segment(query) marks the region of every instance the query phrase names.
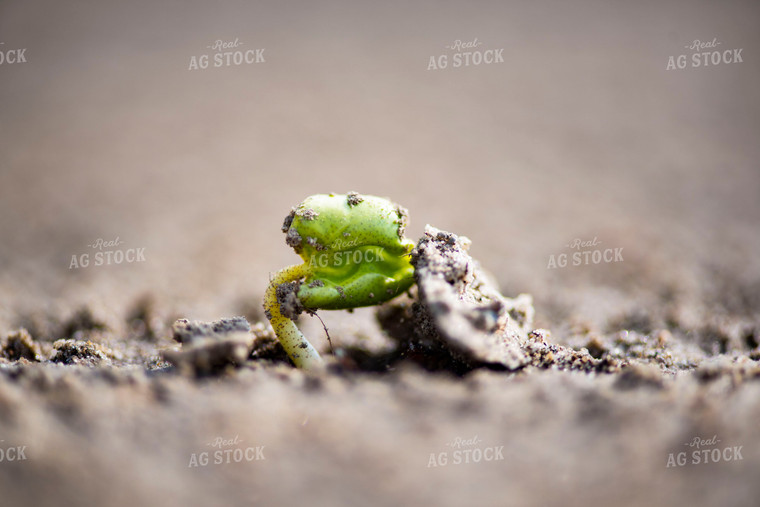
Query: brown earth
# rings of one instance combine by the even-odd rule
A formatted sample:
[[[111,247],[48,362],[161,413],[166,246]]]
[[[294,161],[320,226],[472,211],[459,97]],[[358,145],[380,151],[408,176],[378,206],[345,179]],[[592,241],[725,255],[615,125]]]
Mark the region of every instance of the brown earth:
[[[758,4],[750,1],[581,2],[298,2],[121,2],[10,2],[0,3],[0,50],[25,47],[27,63],[0,66],[0,446],[0,505],[288,505],[306,502],[317,505],[755,505],[760,494],[760,384],[758,380],[760,329],[760,89]],[[501,369],[469,359],[463,367],[436,340],[425,350],[399,321],[413,317],[411,300],[351,312],[322,312],[336,355],[331,355],[319,320],[302,316],[299,326],[331,363],[327,371],[313,376],[291,368],[264,324],[261,300],[270,273],[297,261],[279,229],[290,208],[312,193],[351,191],[390,197],[411,211],[407,237],[420,239],[427,223],[472,239],[472,252],[507,297],[531,294],[536,319],[519,339],[525,364]],[[207,322],[242,314],[252,328],[215,348],[214,361],[171,338],[176,319]],[[266,63],[190,71],[187,64],[215,41],[237,39],[244,49],[265,48]],[[715,38],[723,49],[742,48],[743,62],[666,71],[668,56],[693,53],[683,46]],[[427,71],[431,56],[455,54],[446,45],[477,39],[484,50],[503,48],[504,63]],[[622,249],[622,261],[547,269],[553,256],[597,249]],[[110,250],[143,249],[145,261],[95,266],[96,240],[123,242]],[[454,464],[454,452],[502,448],[504,459]],[[692,463],[695,437],[703,450],[731,448],[729,461]],[[214,464],[213,452],[228,450],[233,463]],[[206,466],[188,466],[205,450],[213,460]],[[669,457],[687,451],[687,463],[668,467]],[[234,462],[235,449],[250,449],[251,461]],[[596,239],[598,246],[573,249],[569,244]],[[91,265],[71,267],[85,253]],[[19,447],[27,459],[9,461]]]

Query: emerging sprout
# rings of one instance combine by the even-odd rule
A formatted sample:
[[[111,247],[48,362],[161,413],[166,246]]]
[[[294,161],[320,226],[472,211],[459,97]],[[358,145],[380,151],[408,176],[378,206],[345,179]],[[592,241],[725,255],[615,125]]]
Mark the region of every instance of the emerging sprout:
[[[406,210],[384,198],[350,193],[346,195],[321,194],[308,197],[286,217],[282,229],[286,234],[286,242],[303,258],[303,264],[286,267],[274,275],[266,292],[264,304],[265,312],[272,325],[279,340],[296,366],[307,369],[318,366],[322,361],[318,353],[300,332],[292,320],[302,312],[313,313],[319,309],[346,309],[379,304],[394,298],[409,289],[414,282],[414,269],[410,263],[409,256],[414,244],[403,236],[408,214]]]

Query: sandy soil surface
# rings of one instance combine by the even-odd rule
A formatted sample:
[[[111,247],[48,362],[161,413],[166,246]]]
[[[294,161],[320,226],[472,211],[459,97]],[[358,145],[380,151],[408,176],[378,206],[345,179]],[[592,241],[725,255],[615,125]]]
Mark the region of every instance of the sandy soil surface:
[[[760,99],[756,2],[583,2],[358,3],[196,2],[61,3],[8,1],[0,3],[0,51],[25,47],[27,63],[0,66],[0,494],[2,505],[380,505],[755,505],[760,493],[760,256]],[[471,252],[506,297],[530,294],[534,318],[515,340],[524,361],[505,368],[469,362],[467,367],[409,352],[421,338],[394,327],[420,294],[377,309],[321,312],[337,354],[331,356],[320,321],[304,316],[298,324],[331,365],[326,372],[310,375],[291,368],[273,342],[260,303],[271,273],[298,260],[279,232],[283,217],[308,194],[351,191],[390,197],[410,210],[409,238],[419,240],[428,224],[472,239]],[[234,342],[206,372],[191,358],[166,361],[189,346],[172,338],[175,320],[210,321],[236,316],[246,318],[245,358],[239,361]],[[686,54],[695,39],[720,42],[719,50],[742,49],[742,62],[667,71],[668,57]],[[502,49],[503,63],[428,71],[431,56],[452,55],[455,40],[480,42],[479,50]],[[237,41],[243,49],[264,49],[264,62],[189,71],[192,57],[215,52],[214,41]],[[562,255],[617,248],[622,260],[553,267]],[[96,266],[95,253],[133,249],[135,262]]]

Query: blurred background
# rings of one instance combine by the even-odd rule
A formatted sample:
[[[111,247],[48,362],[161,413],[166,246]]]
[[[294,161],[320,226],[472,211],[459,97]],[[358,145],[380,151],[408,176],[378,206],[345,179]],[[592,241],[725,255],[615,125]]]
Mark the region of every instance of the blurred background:
[[[21,325],[50,353],[55,338],[87,339],[127,355],[115,365],[96,367],[0,360],[0,449],[28,445],[29,461],[0,463],[0,505],[197,505],[228,504],[395,505],[592,505],[755,505],[758,497],[760,392],[756,371],[760,333],[760,4],[755,0],[664,0],[356,1],[0,0],[0,340]],[[538,369],[515,375],[479,370],[464,378],[421,372],[405,363],[387,375],[331,373],[315,380],[288,366],[256,361],[219,377],[197,380],[160,367],[159,349],[178,345],[165,338],[175,318],[211,320],[243,314],[252,322],[262,318],[261,300],[271,272],[298,261],[279,228],[290,209],[311,194],[353,191],[391,198],[410,210],[409,238],[418,239],[427,224],[471,238],[471,253],[495,277],[505,295],[533,294],[537,326],[550,328],[552,343],[586,346],[596,332],[637,366],[612,375]],[[190,469],[188,459],[215,439],[240,437],[244,446],[265,446],[266,462]],[[694,438],[716,436],[724,446],[745,446],[742,462],[668,468],[667,458]],[[429,458],[459,437],[505,448],[504,462],[430,469]],[[338,346],[380,332],[371,310],[320,313]],[[560,266],[559,255],[572,256],[574,240],[597,244],[582,251],[621,249],[622,262]],[[238,46],[224,51],[260,50],[264,62],[213,67],[216,41]],[[105,250],[142,251],[145,261],[95,266],[97,240],[121,243]],[[692,68],[693,41],[715,45],[698,51],[727,51],[733,62]],[[504,62],[453,68],[454,56],[470,51],[497,51]],[[299,323],[320,351],[328,347],[316,318]],[[157,337],[129,325],[157,321]],[[193,69],[200,55],[209,55],[211,67]],[[684,346],[683,337],[703,347],[703,356]],[[667,70],[682,54],[687,68]],[[457,40],[476,47],[452,50]],[[88,267],[71,265],[88,254]],[[431,68],[444,55],[447,68]],[[8,63],[22,53],[26,62]]]
[[[7,330],[34,312],[65,317],[85,305],[103,320],[122,318],[131,302],[148,293],[167,313],[208,320],[258,307],[270,273],[297,260],[278,228],[290,208],[312,193],[355,191],[389,197],[411,210],[410,238],[417,239],[427,223],[472,238],[472,253],[497,278],[505,294],[532,293],[539,323],[560,332],[579,321],[593,327],[676,298],[698,319],[719,307],[743,315],[760,306],[760,170],[759,3],[752,1],[601,1],[419,2],[137,1],[128,2],[1,0],[0,51],[25,47],[26,63],[0,64],[0,328]],[[121,249],[144,248],[146,262],[70,269],[72,256],[90,253],[97,238],[122,241]],[[551,257],[574,252],[566,246],[575,239],[600,241],[600,248],[622,248],[623,262],[547,269]],[[265,62],[190,70],[193,57],[215,54],[215,41],[240,42],[238,50],[262,49]],[[741,49],[742,62],[691,68],[693,40],[720,42],[717,50]],[[503,62],[452,68],[455,41],[476,41],[478,50],[502,50]],[[448,54],[448,68],[428,71],[430,58]],[[686,69],[666,70],[670,56],[689,58]]]

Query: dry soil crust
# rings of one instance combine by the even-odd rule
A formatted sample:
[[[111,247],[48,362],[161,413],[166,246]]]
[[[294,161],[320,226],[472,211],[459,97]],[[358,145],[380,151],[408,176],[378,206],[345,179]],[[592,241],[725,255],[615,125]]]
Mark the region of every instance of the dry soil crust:
[[[240,317],[208,323],[175,321],[171,334],[159,331],[152,303],[143,300],[130,315],[128,336],[116,336],[85,310],[55,326],[54,342],[37,328],[9,332],[0,345],[0,490],[4,505],[164,505],[256,504],[363,505],[588,505],[602,502],[617,505],[753,505],[760,492],[756,478],[760,472],[760,375],[756,331],[744,332],[744,340],[718,350],[675,328],[643,332],[622,328],[606,334],[578,333],[579,347],[557,344],[547,330],[531,329],[534,311],[529,295],[506,299],[467,252],[469,240],[429,227],[413,253],[418,287],[408,296],[378,308],[376,318],[395,345],[381,354],[338,343],[325,371],[310,375],[293,368],[267,325]],[[695,439],[699,440],[707,458],[694,462]]]

